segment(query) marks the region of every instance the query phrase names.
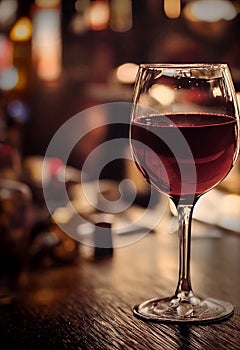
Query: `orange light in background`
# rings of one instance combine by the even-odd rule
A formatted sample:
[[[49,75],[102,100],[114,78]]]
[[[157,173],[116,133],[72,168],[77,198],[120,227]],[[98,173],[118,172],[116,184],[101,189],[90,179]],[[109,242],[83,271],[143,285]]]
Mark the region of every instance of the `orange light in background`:
[[[60,5],[61,1],[59,0],[35,0],[35,4],[39,7],[50,8],[55,7],[59,5]]]
[[[237,16],[237,10],[233,3],[227,0],[196,0],[185,5],[184,11],[184,16],[189,20],[195,22],[199,21],[210,22],[217,22],[221,20],[231,20]]]
[[[30,75],[31,51],[31,46],[32,28],[32,24],[31,20],[27,17],[21,17],[13,26],[10,32],[9,37],[12,42],[13,46],[13,66],[17,69],[18,75],[18,80],[16,86],[12,88],[18,90],[23,90],[27,87],[29,80]]]
[[[116,0],[112,0],[110,4],[111,9],[110,14],[111,12],[110,21],[110,26],[113,31],[121,32],[125,32],[131,29],[133,20],[132,19],[132,1],[130,0],[120,0],[122,1]]]
[[[181,11],[181,0],[164,0],[164,11],[167,17],[172,19],[180,17]]]
[[[16,22],[12,29],[10,33],[10,39],[13,41],[27,41],[31,39],[32,33],[32,24],[29,18],[25,17],[22,17]]]
[[[67,224],[69,222],[73,215],[73,212],[71,208],[65,207],[58,207],[54,212],[52,215],[52,219],[53,219],[55,223],[60,224]]]
[[[84,16],[85,16],[85,20],[88,27],[93,30],[103,30],[107,28],[109,22],[110,16],[110,12],[109,5],[108,1],[104,0],[101,1],[99,0],[95,1],[93,1],[87,9]]]
[[[61,59],[62,53],[61,30],[61,11],[60,7],[52,8],[36,8],[33,17],[33,30],[32,45],[33,59],[34,67],[36,67],[37,75],[42,79],[47,81],[51,81],[55,80],[60,77],[61,71]]]
[[[134,83],[136,76],[138,68],[138,65],[131,63],[125,63],[117,68],[117,70],[116,75],[118,80],[122,83],[130,84]]]
[[[60,75],[61,71],[59,54],[61,53],[59,52],[58,51],[59,47],[58,43],[54,43],[54,45],[52,46],[48,45],[44,48],[40,49],[38,53],[38,70],[37,68],[38,76],[42,79],[48,81],[56,80]]]

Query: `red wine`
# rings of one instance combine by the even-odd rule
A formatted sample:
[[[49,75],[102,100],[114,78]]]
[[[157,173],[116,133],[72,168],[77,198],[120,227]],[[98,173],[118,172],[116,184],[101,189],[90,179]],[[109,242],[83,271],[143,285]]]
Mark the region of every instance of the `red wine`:
[[[167,194],[175,201],[184,200],[188,197],[197,197],[212,188],[224,178],[228,173],[233,165],[233,161],[236,150],[237,136],[237,125],[236,120],[232,117],[227,115],[207,114],[175,114],[171,115],[155,115],[140,117],[133,121],[131,127],[131,142],[133,155],[136,163],[146,179],[155,187],[159,190]]]

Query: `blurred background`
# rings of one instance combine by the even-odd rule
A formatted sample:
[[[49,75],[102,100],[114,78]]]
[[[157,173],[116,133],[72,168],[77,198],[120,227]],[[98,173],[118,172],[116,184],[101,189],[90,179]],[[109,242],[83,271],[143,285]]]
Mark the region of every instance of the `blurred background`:
[[[223,62],[229,65],[238,97],[240,93],[240,0],[63,0],[0,0],[0,178],[22,181],[30,186],[35,200],[34,204],[44,205],[42,194],[42,161],[48,145],[56,131],[68,120],[77,113],[91,107],[109,102],[131,102],[136,72],[140,63],[154,62],[158,63]],[[239,162],[220,186],[220,192],[210,192],[212,197],[201,208],[205,208],[204,212],[198,212],[198,220],[223,227],[239,233],[240,193]],[[53,257],[61,262],[70,261],[76,256],[76,247],[51,220],[48,212],[37,209],[34,220],[37,224],[31,232],[32,242],[32,256],[34,261],[56,248]],[[127,142],[130,110],[125,110],[123,118],[124,126],[104,127],[94,130],[80,141],[72,151],[68,163],[69,169],[67,179],[78,186],[80,179],[80,171],[88,154],[106,140],[125,137]],[[131,163],[119,159],[117,163],[111,164],[101,174],[102,179],[120,180],[126,176],[134,180],[139,191],[137,204],[146,205],[150,189]],[[56,196],[63,176],[61,159],[49,159],[49,177],[56,182],[49,181],[49,186]],[[80,212],[92,213],[92,208],[85,204],[79,187],[73,187],[72,192]],[[94,128],[95,120],[107,118],[103,111],[98,110],[97,115],[93,113],[84,121]],[[106,192],[112,200],[118,198],[118,191],[114,183],[108,183]],[[5,211],[0,221],[1,230],[8,232]],[[12,205],[6,204],[6,211],[14,212],[16,188],[14,190]],[[58,213],[61,220],[69,221],[65,211]],[[87,175],[89,180],[95,180],[91,172]],[[58,198],[58,206],[63,207],[62,199]],[[99,159],[94,159],[93,166],[97,166]],[[222,190],[227,191],[228,196],[222,196]],[[59,221],[55,214],[54,221]]]
[[[236,90],[240,92],[240,0],[234,0],[61,0],[28,0],[24,1],[10,0],[0,0],[0,100],[1,134],[5,134],[6,127],[11,130],[11,141],[21,148],[22,157],[33,155],[44,155],[48,144],[56,131],[63,123],[75,114],[91,106],[102,103],[116,101],[131,101],[133,84],[138,63],[147,62],[225,62],[229,64],[233,77]],[[81,168],[81,155],[73,153],[70,163],[76,167]],[[95,136],[100,139],[107,135]]]

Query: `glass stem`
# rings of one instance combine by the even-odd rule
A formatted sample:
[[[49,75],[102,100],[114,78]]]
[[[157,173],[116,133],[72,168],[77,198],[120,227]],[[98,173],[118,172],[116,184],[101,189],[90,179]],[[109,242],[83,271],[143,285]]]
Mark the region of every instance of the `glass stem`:
[[[189,297],[189,294],[192,294],[191,280],[190,275],[190,265],[191,243],[191,223],[192,219],[193,205],[178,205],[178,223],[179,245],[179,276],[178,283],[176,291],[176,296],[179,298],[184,299]]]

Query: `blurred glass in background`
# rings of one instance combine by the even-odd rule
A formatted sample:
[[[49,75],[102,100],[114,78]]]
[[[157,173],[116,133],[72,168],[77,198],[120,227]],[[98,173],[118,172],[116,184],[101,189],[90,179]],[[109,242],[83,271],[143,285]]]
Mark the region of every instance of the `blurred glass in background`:
[[[31,192],[28,186],[19,182],[11,180],[5,180],[1,179],[0,188],[0,305],[10,303],[15,296],[21,292],[27,283],[28,261],[30,246],[30,230],[32,222],[31,197]]]

